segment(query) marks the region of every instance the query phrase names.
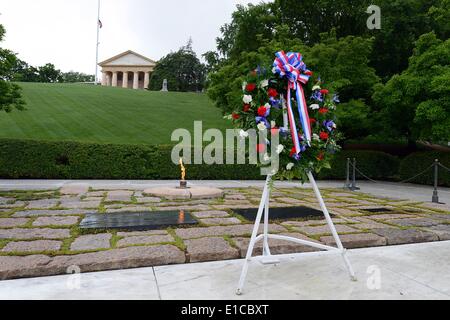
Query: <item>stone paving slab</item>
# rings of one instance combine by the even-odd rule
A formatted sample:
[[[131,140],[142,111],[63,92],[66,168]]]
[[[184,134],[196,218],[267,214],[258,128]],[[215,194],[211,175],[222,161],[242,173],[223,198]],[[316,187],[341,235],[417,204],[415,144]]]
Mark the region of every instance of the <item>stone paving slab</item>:
[[[84,235],[79,237],[72,243],[70,247],[71,251],[81,251],[101,249],[110,249],[110,242],[112,235],[108,233],[104,234]]]
[[[406,229],[408,230],[389,228],[385,228],[383,229],[372,229],[372,232],[387,239],[387,244],[390,245],[404,244],[422,242],[438,241],[439,239],[435,233],[413,229]]]
[[[87,193],[89,190],[89,186],[90,185],[82,183],[84,184],[69,184],[65,185],[60,189],[60,193],[63,195],[79,195]]]
[[[0,228],[4,228],[19,227],[26,225],[28,223],[30,219],[24,218],[3,218],[1,219],[0,220]]]
[[[19,211],[13,214],[13,217],[24,217],[43,216],[54,216],[75,215],[81,215],[85,214],[90,211],[83,210],[77,209],[70,209],[66,210],[33,210]]]
[[[118,241],[117,246],[118,247],[122,247],[134,245],[153,244],[174,242],[175,241],[173,237],[169,235],[149,235],[145,236],[133,236],[125,237],[125,238]]]
[[[230,217],[232,218],[211,218],[199,219],[203,224],[208,225],[234,225],[241,224],[241,221],[238,219],[234,217]]]
[[[163,230],[150,230],[146,231],[142,231],[126,232],[117,232],[117,236],[122,237],[140,236],[159,235],[167,235],[168,233],[167,231]]]
[[[62,200],[60,206],[60,207],[70,209],[77,209],[75,208],[84,209],[89,209],[98,208],[101,202],[100,200],[88,201],[82,201],[78,199],[74,200],[70,199],[66,200]]]
[[[117,190],[115,191],[109,191],[106,198],[106,201],[111,202],[118,201],[122,201],[127,202],[131,201],[131,196],[132,196],[134,192],[133,191]]]
[[[294,229],[306,234],[310,235],[331,234],[331,230],[328,225],[322,225],[320,226],[311,226],[295,227]],[[338,233],[345,233],[358,232],[358,230],[346,225],[344,225],[336,224],[335,227]]]
[[[30,241],[10,242],[1,250],[4,252],[32,252],[53,251],[57,251],[61,249],[62,243],[61,241],[47,240],[39,240],[35,241]]]
[[[358,234],[348,234],[340,235],[340,239],[344,247],[348,249],[358,248],[369,247],[383,246],[387,244],[386,238],[370,233],[360,233]],[[320,238],[320,241],[327,245],[331,246],[336,247],[336,242],[332,236],[324,236]]]
[[[58,204],[59,200],[57,199],[40,199],[42,200],[37,200],[29,201],[27,207],[26,205],[26,209],[49,209],[54,207]]]
[[[196,212],[192,213],[193,216],[197,218],[222,218],[231,216],[225,211],[199,211],[201,212]]]
[[[159,203],[161,202],[161,198],[155,197],[141,197],[136,199],[138,203]]]
[[[432,219],[422,218],[407,218],[403,219],[394,219],[388,220],[389,223],[405,227],[410,227],[414,226],[421,227],[428,227],[437,225],[440,223],[437,221]]]
[[[75,216],[55,216],[51,217],[39,217],[31,224],[36,227],[49,226],[69,226],[77,224],[79,220],[79,217]]]
[[[185,239],[189,239],[222,235],[237,236],[241,236],[246,235],[251,233],[253,229],[253,224],[248,224],[246,225],[220,226],[205,227],[193,228],[180,229],[176,229],[176,233],[180,238]],[[286,232],[287,229],[279,225],[273,224],[269,224],[269,230],[272,232]],[[260,232],[264,231],[262,225],[259,230]]]
[[[184,241],[187,247],[187,254],[190,262],[199,262],[221,260],[226,260],[239,258],[239,251],[235,248],[231,247],[229,243],[222,238],[216,237],[209,238],[203,238]]]
[[[427,231],[429,231],[437,235],[438,236],[440,241],[443,241],[450,240],[450,225],[437,225],[439,226],[434,226],[424,229]]]
[[[66,229],[60,229],[38,228],[29,229],[21,228],[17,228],[13,229],[0,229],[0,239],[16,239],[20,240],[35,239],[62,239],[70,237],[70,230]]]
[[[275,239],[269,239],[268,241],[271,253],[272,254],[285,254],[305,252],[309,252],[320,251],[320,250],[313,247],[292,242],[283,240]],[[245,259],[247,252],[250,238],[237,237],[233,239],[240,252],[240,257]],[[319,241],[309,238],[302,234],[298,233],[283,233],[280,235],[283,235],[299,239],[313,242],[320,243]],[[253,256],[262,255],[263,242],[261,241],[254,246]]]

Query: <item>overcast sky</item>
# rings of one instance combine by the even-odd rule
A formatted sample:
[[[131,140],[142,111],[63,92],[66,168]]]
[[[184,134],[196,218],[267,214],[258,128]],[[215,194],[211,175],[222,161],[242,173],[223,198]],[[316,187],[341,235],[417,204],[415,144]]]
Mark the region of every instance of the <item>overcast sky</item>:
[[[231,15],[237,4],[257,3],[261,0],[101,0],[101,20],[103,24],[101,31],[99,61],[103,60],[130,49],[156,60],[184,45],[192,37],[194,50],[199,54],[215,49],[215,38],[220,35],[219,27],[231,20]],[[0,44],[1,47],[10,49],[17,53],[21,59],[32,65],[37,66],[50,62],[63,71],[73,70],[93,74],[95,70],[95,53],[97,10],[97,0],[0,0],[0,24],[3,24],[7,32],[5,41]]]

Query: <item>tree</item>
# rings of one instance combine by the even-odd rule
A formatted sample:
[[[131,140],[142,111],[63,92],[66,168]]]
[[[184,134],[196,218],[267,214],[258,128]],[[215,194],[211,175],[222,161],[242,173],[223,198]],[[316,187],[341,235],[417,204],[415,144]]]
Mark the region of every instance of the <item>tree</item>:
[[[68,83],[88,82],[94,82],[95,80],[95,76],[73,71],[70,71],[65,73],[61,73],[60,77],[58,78],[59,82]]]
[[[177,51],[169,54],[161,59],[156,66],[151,78],[149,88],[151,90],[161,90],[164,79],[167,79],[168,83],[168,87],[170,91],[180,91],[184,92],[189,91],[200,91],[203,89],[205,80],[205,66],[200,62],[192,48],[192,41],[190,40],[186,46],[182,47]]]
[[[13,68],[16,63],[16,58],[15,54],[8,50],[0,48],[0,111],[4,111],[9,112],[15,108],[20,110],[24,109],[24,102],[21,96],[21,90],[19,86],[9,81],[13,74]],[[0,42],[2,41],[5,34],[5,28],[0,24]]]
[[[380,106],[380,110],[386,131],[399,137],[406,137],[411,144],[420,139],[438,143],[447,143],[450,139],[450,39],[445,41],[439,40],[434,32],[421,36],[415,44],[414,53],[410,59],[408,68],[399,75],[395,75],[384,85],[379,85],[373,97],[376,103]]]
[[[58,80],[60,80],[61,75],[61,71],[56,69],[54,65],[50,63],[47,63],[47,64],[38,68],[39,77],[41,82],[47,83],[51,83],[58,82]]]

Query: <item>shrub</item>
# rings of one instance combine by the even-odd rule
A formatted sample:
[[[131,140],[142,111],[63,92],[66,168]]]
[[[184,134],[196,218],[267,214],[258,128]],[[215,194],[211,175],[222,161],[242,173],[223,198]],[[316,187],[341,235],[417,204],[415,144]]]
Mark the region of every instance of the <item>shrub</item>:
[[[391,179],[398,173],[399,162],[398,158],[383,152],[376,151],[363,150],[359,151],[343,151],[337,154],[331,163],[331,169],[323,170],[319,175],[320,179],[346,179],[346,170],[347,158],[356,158],[357,164],[357,168],[371,179]],[[363,176],[357,172],[357,178],[359,179],[363,178]]]
[[[440,163],[450,169],[450,153],[434,151],[430,152],[419,152],[413,153],[403,159],[400,165],[400,178],[404,180],[412,177],[423,171],[432,164],[434,163],[435,159],[439,159]],[[427,172],[411,181],[413,183],[433,185],[434,183],[434,169],[430,168]],[[440,167],[439,170],[439,175],[438,184],[444,186],[450,186],[450,172]]]

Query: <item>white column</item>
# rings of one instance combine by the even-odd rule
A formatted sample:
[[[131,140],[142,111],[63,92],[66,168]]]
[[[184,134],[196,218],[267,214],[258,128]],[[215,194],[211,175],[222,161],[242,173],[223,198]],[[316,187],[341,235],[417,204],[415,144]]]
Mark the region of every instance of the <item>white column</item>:
[[[134,89],[139,89],[139,72],[134,72],[133,88]]]
[[[150,77],[150,72],[145,72],[144,85],[144,89],[148,89],[149,85]]]
[[[128,72],[123,72],[123,80],[122,87],[124,88],[128,88]]]
[[[102,86],[106,86],[107,84],[107,76],[106,72],[102,72],[102,83],[101,81]]]
[[[111,76],[109,72],[107,72],[106,75],[106,86],[111,86]]]
[[[114,71],[116,72],[113,72],[112,82],[112,86],[115,87],[117,87],[118,77],[118,72]]]

